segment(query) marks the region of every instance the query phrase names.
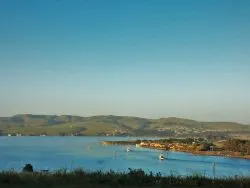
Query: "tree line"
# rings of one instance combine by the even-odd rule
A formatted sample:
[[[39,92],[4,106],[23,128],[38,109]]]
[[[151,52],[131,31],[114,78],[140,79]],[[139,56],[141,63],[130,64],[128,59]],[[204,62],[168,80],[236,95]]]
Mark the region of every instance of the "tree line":
[[[231,139],[230,139],[226,141],[224,145],[224,149],[228,151],[237,152],[242,152],[240,153],[245,154],[249,155],[250,153],[250,141],[248,140]]]

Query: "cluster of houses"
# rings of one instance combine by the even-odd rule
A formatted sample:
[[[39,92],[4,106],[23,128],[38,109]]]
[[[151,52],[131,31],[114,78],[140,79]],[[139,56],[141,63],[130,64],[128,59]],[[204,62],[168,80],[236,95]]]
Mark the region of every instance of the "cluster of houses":
[[[201,127],[197,128],[192,128],[181,126],[173,126],[171,127],[162,127],[157,129],[157,131],[162,132],[171,132],[177,136],[181,135],[196,134],[202,134],[210,132],[219,132],[221,133],[230,131],[227,129],[206,129]]]
[[[11,136],[24,136],[22,134],[18,133],[14,134],[10,134],[6,135],[10,137]]]

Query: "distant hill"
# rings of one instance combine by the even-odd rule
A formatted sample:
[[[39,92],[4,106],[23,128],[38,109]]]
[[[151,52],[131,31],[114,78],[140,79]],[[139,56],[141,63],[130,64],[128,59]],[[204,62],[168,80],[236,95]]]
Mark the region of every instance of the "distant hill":
[[[174,117],[155,119],[149,119],[136,117],[120,116],[115,116],[111,115],[105,116],[98,116],[86,117],[66,115],[57,116],[55,115],[43,115],[23,114],[19,114],[11,117],[0,117],[0,134],[4,135],[11,134],[16,134],[18,133],[26,135],[102,135],[120,135],[143,136],[167,136],[175,134],[178,135],[196,133],[207,131],[222,131],[227,132],[250,131],[250,126],[233,122],[201,122],[193,120]]]

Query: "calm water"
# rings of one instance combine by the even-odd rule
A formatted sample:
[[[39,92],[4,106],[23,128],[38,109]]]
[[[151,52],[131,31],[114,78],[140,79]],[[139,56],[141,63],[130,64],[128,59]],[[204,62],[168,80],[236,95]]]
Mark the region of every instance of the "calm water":
[[[232,176],[236,175],[245,176],[250,176],[250,160],[239,159],[209,156],[197,156],[190,154],[178,152],[165,152],[169,159],[162,161],[158,161],[159,151],[155,150],[132,147],[133,152],[126,152],[126,148],[123,146],[103,146],[98,142],[105,140],[127,140],[129,138],[120,137],[0,137],[0,170],[7,170],[12,169],[21,170],[25,163],[31,163],[37,171],[45,169],[52,170],[66,168],[70,170],[76,168],[81,167],[88,170],[99,170],[106,171],[111,169],[117,171],[126,171],[130,168],[141,168],[148,172],[160,172],[164,175],[172,174],[181,175],[190,175],[197,172],[211,176],[213,175],[213,170],[212,163],[216,162],[215,170],[216,176]]]

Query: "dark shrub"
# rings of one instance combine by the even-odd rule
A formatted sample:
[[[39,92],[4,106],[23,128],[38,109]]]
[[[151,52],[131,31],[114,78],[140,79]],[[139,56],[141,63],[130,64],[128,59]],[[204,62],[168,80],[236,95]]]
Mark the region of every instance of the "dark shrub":
[[[33,166],[30,164],[26,164],[23,169],[23,172],[33,172]]]

